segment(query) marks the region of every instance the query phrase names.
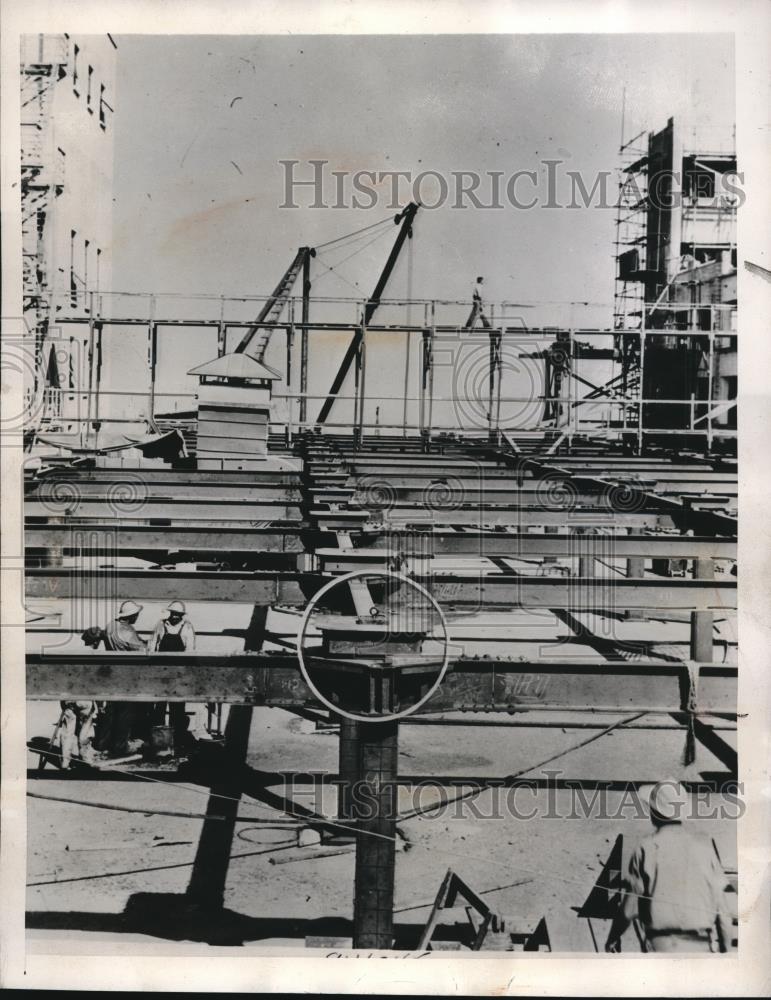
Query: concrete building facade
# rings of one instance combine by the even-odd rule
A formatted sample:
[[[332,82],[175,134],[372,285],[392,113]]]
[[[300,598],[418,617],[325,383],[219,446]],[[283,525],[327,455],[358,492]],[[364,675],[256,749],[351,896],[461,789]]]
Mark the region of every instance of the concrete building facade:
[[[82,404],[66,391],[88,385],[89,360],[88,326],[65,328],[60,322],[67,317],[84,317],[97,310],[94,297],[111,287],[113,141],[117,46],[110,35],[58,35],[24,35],[21,48],[21,183],[24,310],[35,385],[26,387],[41,401],[34,413],[43,422],[57,421],[71,405]]]

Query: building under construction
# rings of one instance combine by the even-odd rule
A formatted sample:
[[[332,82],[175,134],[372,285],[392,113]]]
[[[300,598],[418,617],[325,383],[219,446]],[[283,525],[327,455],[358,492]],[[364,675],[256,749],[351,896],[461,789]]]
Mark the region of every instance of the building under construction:
[[[87,855],[42,846],[35,861],[58,874],[31,880],[29,928],[110,929],[219,944],[256,942],[377,949],[599,950],[619,904],[629,823],[529,824],[513,815],[485,822],[476,811],[497,790],[558,797],[601,792],[615,802],[624,789],[671,777],[721,803],[736,781],[736,215],[715,178],[735,168],[735,153],[688,139],[675,122],[622,148],[614,316],[607,326],[527,327],[506,303],[389,298],[389,279],[422,216],[416,203],[381,223],[393,238],[368,298],[333,299],[314,296],[315,248],[288,249],[288,266],[270,295],[238,298],[113,295],[102,255],[109,210],[88,229],[67,212],[70,154],[49,125],[60,90],[99,143],[110,141],[112,39],[99,41],[103,62],[68,37],[30,40],[23,65],[25,296],[35,360],[24,474],[28,700],[185,706],[197,739],[175,748],[173,726],[162,721],[129,753],[91,764],[74,756],[60,799],[87,773],[90,802],[72,792],[65,808],[99,814],[93,828],[127,848],[173,823],[184,883],[128,882],[119,913],[50,898],[87,873]],[[124,601],[139,607],[138,635],[146,638],[171,601],[181,601],[197,632],[195,650],[85,648],[80,635],[114,619]],[[196,331],[201,357],[189,355],[185,391],[166,385],[164,350],[183,331]],[[61,762],[61,748],[31,731],[32,796]],[[733,826],[717,820],[709,830],[733,900],[737,878]],[[144,371],[125,375],[110,355],[114,342],[130,338],[146,347]],[[667,210],[655,195],[662,171],[680,177],[681,197]],[[239,877],[242,840],[257,842],[252,875]],[[184,789],[184,810],[167,804]],[[209,706],[198,733],[196,706]]]

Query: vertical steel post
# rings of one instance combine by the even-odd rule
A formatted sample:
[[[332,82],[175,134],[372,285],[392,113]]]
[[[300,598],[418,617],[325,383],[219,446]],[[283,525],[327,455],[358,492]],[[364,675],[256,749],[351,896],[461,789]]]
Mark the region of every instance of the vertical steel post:
[[[365,429],[366,377],[366,338],[367,330],[365,325],[363,325],[360,349],[360,363],[361,367],[359,392],[360,396],[359,405],[359,440],[363,444]]]
[[[641,579],[644,575],[645,569],[645,561],[644,557],[636,556],[627,558],[627,569],[626,574],[627,578]],[[627,609],[625,616],[627,620],[643,620],[645,616],[643,611],[636,609]]]
[[[89,431],[92,411],[92,395],[94,371],[95,337],[95,323],[93,315],[93,310],[91,310],[88,321],[87,372],[87,389],[88,393],[87,397],[86,418],[86,435]]]
[[[713,635],[714,615],[712,611],[691,611],[690,659],[697,662],[711,662],[713,658]],[[714,560],[701,558],[694,561],[694,578],[698,580],[714,580]]]
[[[431,377],[431,373],[433,365],[432,352],[432,331],[429,327],[422,331],[422,361],[420,405],[420,431],[422,435],[427,432],[429,419],[427,416],[427,390]]]
[[[433,411],[434,376],[433,349],[436,331],[435,324],[435,303],[432,302],[431,311],[431,325],[429,345],[428,400],[428,441],[430,442],[432,435]]]
[[[495,394],[495,333],[491,329],[488,334],[489,348],[488,397],[488,411],[487,415],[488,429],[488,441],[493,442],[493,414]]]
[[[408,412],[409,380],[410,370],[410,361],[411,335],[409,329],[405,333],[406,340],[405,343],[405,361],[404,384],[403,430],[403,436],[407,438]]]
[[[155,321],[151,321],[149,335],[150,373],[150,388],[148,410],[148,423],[152,427],[153,423],[155,403],[156,381],[157,357],[157,348],[158,326]]]
[[[637,432],[638,442],[638,455],[643,453],[643,423],[644,403],[645,387],[644,364],[646,334],[644,313],[645,311],[643,307],[643,318],[640,333],[640,381],[638,415],[638,428]]]
[[[709,332],[708,378],[707,423],[707,444],[708,452],[712,453],[713,443],[712,412],[713,405],[714,381],[714,332],[712,327]]]
[[[307,325],[309,321],[310,294],[311,290],[310,269],[311,251],[309,251],[303,260],[302,279],[301,341],[300,362],[300,425],[304,424],[307,418],[307,400],[306,396],[308,383],[308,341],[309,331]]]
[[[339,819],[348,821],[354,818],[353,805],[353,787],[359,776],[359,721],[341,716],[339,734],[338,803],[337,810]]]
[[[359,760],[361,793],[354,805],[358,822],[355,867],[353,937],[353,948],[390,949],[393,942],[393,910],[395,875],[395,848],[397,795],[398,721],[359,723]]]
[[[287,446],[291,445],[293,434],[293,397],[292,374],[292,357],[295,339],[294,312],[292,307],[291,312],[292,321],[286,328],[286,350],[287,392],[286,396],[287,408],[287,415],[286,432]]]
[[[295,318],[294,299],[290,299],[288,305],[287,316],[288,322],[285,328],[286,337],[285,346],[285,356],[286,378],[287,393],[291,392],[290,388],[292,384],[292,360],[294,341],[294,322]]]
[[[559,526],[544,526],[544,534],[555,535],[559,533]],[[557,557],[553,555],[545,555],[542,560],[545,565],[547,563],[552,564],[557,562]]]
[[[497,350],[497,375],[496,404],[494,426],[495,424],[495,441],[497,447],[501,443],[500,420],[502,387],[503,351],[503,335],[505,331],[503,329],[498,332]]]
[[[224,295],[220,295],[220,311],[218,323],[217,340],[217,352],[219,358],[226,353],[226,327],[224,321],[224,304],[225,302]]]
[[[574,356],[575,352],[574,344],[573,329],[568,330],[568,366],[566,374],[568,396],[567,407],[568,405],[567,422],[567,436],[568,454],[572,454],[572,443],[574,434],[577,428],[577,408],[574,404],[574,382],[573,375],[576,360]]]
[[[103,355],[102,350],[102,342],[103,326],[100,321],[95,328],[96,336],[96,368],[95,391],[94,416],[94,422],[96,425],[96,432],[98,435],[98,425],[100,417],[100,397],[101,375]]]

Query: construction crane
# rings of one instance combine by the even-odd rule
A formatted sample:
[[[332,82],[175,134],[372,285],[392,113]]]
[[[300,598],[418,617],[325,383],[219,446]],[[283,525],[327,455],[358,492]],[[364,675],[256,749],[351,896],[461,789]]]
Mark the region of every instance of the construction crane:
[[[374,290],[365,307],[361,322],[363,327],[358,330],[352,339],[317,418],[317,424],[323,424],[328,417],[352,364],[360,349],[364,336],[363,332],[380,304],[381,298],[406,239],[412,236],[412,224],[419,207],[417,203],[410,203],[394,220],[396,224],[401,223],[398,235]]]
[[[250,355],[262,363],[274,328],[279,319],[301,270],[306,269],[310,260],[315,254],[315,249],[306,246],[299,248],[295,257],[255,320],[254,325],[249,328],[236,348],[234,353],[244,353],[251,347]]]

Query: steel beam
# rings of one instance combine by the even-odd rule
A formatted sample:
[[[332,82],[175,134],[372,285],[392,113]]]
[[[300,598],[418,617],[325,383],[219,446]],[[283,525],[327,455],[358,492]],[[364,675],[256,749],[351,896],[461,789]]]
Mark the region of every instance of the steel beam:
[[[548,555],[567,557],[595,554],[603,558],[708,558],[736,560],[736,539],[724,537],[665,535],[627,535],[623,526],[619,534],[553,534],[447,529],[412,530],[395,527],[380,531],[367,529],[354,536],[365,548],[406,554],[416,547],[428,555],[470,555],[524,558]],[[149,525],[133,525],[117,522],[113,525],[28,524],[25,528],[26,549],[61,549],[65,555],[84,555],[104,551],[109,544],[110,551],[125,554],[175,554],[175,561],[209,561],[214,556],[246,559],[264,553],[299,553],[303,551],[300,527],[246,529],[173,524],[162,528]],[[366,553],[358,548],[340,554],[340,558],[353,563],[367,561]]]
[[[189,601],[229,601],[263,606],[275,604],[304,604],[306,599],[299,582],[305,579],[303,573],[284,571],[160,571],[123,567],[112,569],[94,569],[75,566],[68,568],[29,568],[25,575],[25,593],[28,598],[79,599],[97,595],[105,599],[164,601],[172,594],[179,599]]]
[[[232,520],[291,520],[300,521],[302,517],[299,504],[279,501],[251,502],[225,501],[221,503],[203,500],[180,498],[168,501],[145,499],[140,488],[133,498],[114,499],[95,497],[76,496],[59,499],[25,499],[25,510],[26,518],[39,518],[54,515],[80,519],[97,519],[102,521],[111,517],[129,519],[159,519],[227,521]]]
[[[609,471],[623,475],[672,474],[678,473],[698,477],[713,475],[710,465],[695,465],[664,462],[648,462],[640,464],[627,462],[606,465],[605,461],[563,463],[563,457],[534,454],[514,454],[506,452],[495,452],[488,445],[476,451],[472,445],[449,453],[425,454],[421,453],[407,454],[396,449],[392,452],[365,452],[318,453],[318,457],[308,456],[308,461],[322,463],[341,458],[356,471],[368,472],[390,467],[399,467],[406,471],[413,465],[418,475],[422,460],[428,466],[500,468],[515,465],[530,466],[543,465],[587,475],[597,472],[605,476]]]
[[[46,471],[39,470],[25,475],[25,482],[41,485],[63,483],[86,484],[125,484],[134,485],[139,481],[150,481],[154,484],[185,485],[183,484],[240,485],[250,487],[266,483],[287,486],[299,486],[302,480],[302,470],[263,469],[254,471],[228,470],[221,471],[186,469],[113,467],[109,468],[87,468],[76,466],[55,466]],[[271,464],[269,457],[265,465]]]
[[[441,604],[454,605],[584,609],[612,611],[627,608],[706,610],[736,609],[736,581],[638,579],[523,576],[505,573],[443,572],[437,570],[426,575],[418,572],[414,579],[428,588]],[[331,577],[283,571],[181,571],[160,572],[132,567],[103,569],[76,567],[32,567],[25,572],[25,594],[34,598],[69,598],[98,593],[102,595],[119,594],[122,600],[164,600],[171,591],[182,600],[216,601],[221,600],[262,605],[276,603],[305,603],[304,593],[313,593]]]
[[[481,501],[496,504],[515,504],[523,506],[558,506],[557,501],[550,501],[548,490],[550,483],[546,482],[539,488],[537,484],[519,488],[514,483],[507,487],[499,481],[487,483],[484,477],[464,486],[459,483],[450,482],[446,484],[428,482],[413,486],[399,486],[390,477],[383,485],[397,501],[423,504],[429,509],[447,506],[451,507],[460,503],[477,503]],[[568,506],[599,507],[615,510],[613,498],[622,488],[620,484],[613,484],[602,489],[580,488],[567,484],[570,490]],[[373,491],[373,484],[364,482],[344,488],[352,495],[352,502],[366,504]],[[683,490],[655,489],[655,496],[651,496],[648,505],[652,507],[659,496],[681,497]],[[735,495],[721,490],[714,490],[716,494],[727,497]],[[644,487],[635,483],[634,488],[639,489]]]
[[[31,700],[57,700],[78,698],[137,701],[210,701],[301,709],[317,703],[304,682],[295,655],[266,653],[240,655],[84,652],[27,655],[27,697]],[[588,712],[642,710],[671,713],[681,711],[687,665],[660,661],[609,661],[598,658],[556,658],[537,660],[510,660],[495,658],[463,658],[453,661],[440,687],[421,710],[421,714],[461,710],[506,712],[566,709]],[[737,668],[729,664],[699,664],[698,710],[703,713],[736,713]]]
[[[60,505],[62,501],[56,498],[62,495],[65,483],[70,491],[76,491],[78,499],[87,501],[111,498],[119,511],[123,501],[122,489],[129,498],[129,503],[135,496],[146,502],[198,503],[230,500],[242,503],[273,501],[301,503],[302,493],[299,485],[289,485],[274,481],[255,484],[210,481],[206,482],[183,481],[173,482],[157,482],[151,473],[144,472],[131,479],[108,481],[86,481],[78,479],[36,481],[25,484],[25,502],[36,501]]]
[[[568,509],[501,505],[496,506],[483,504],[428,510],[422,505],[395,502],[380,509],[351,509],[339,510],[311,509],[308,514],[322,528],[332,530],[356,530],[353,525],[373,527],[378,524],[388,529],[410,525],[430,527],[465,525],[477,527],[504,527],[522,530],[532,527],[547,526],[584,528],[620,528],[677,530],[702,526],[718,515],[683,511],[665,512],[652,511],[644,512],[604,511],[598,508],[577,507]],[[725,518],[726,524],[723,535],[736,537],[736,519]],[[698,534],[708,534],[702,530]]]
[[[421,552],[436,556],[458,554],[520,558],[549,555],[564,557],[594,556],[606,559],[640,556],[644,559],[667,558],[713,558],[736,560],[737,539],[670,535],[627,535],[622,524],[620,533],[579,534],[575,531],[566,534],[526,533],[439,529],[425,531],[393,530],[377,534],[364,531],[361,536],[363,546],[408,554],[415,546]],[[360,548],[340,554],[341,559],[366,559]]]
[[[240,528],[169,525],[161,528],[148,524],[136,525],[124,524],[117,520],[113,523],[80,525],[76,522],[69,524],[25,524],[24,541],[27,549],[60,547],[66,555],[84,555],[103,552],[109,547],[110,553],[133,554],[175,553],[179,561],[209,560],[215,557],[251,557],[265,553],[299,553],[303,551],[299,527],[273,528]],[[694,556],[701,554],[694,549]]]
[[[429,466],[422,468],[390,474],[387,480],[392,487],[424,487],[427,480],[450,485],[456,489],[479,488],[490,480],[494,482],[502,479],[506,484],[516,479],[516,469],[479,467],[475,469],[472,462],[467,473],[462,469],[446,477],[441,468],[433,469]],[[664,486],[670,489],[681,489],[686,493],[692,485],[696,493],[701,486],[711,486],[717,489],[735,489],[737,485],[736,475],[670,473],[660,469],[636,475],[612,473],[613,483],[627,483],[632,486],[646,486],[651,483]],[[583,470],[580,475],[585,477],[600,476],[608,477],[609,470]],[[531,489],[540,479],[531,473],[526,473],[526,483]],[[354,486],[361,477],[357,474],[348,474],[347,485]],[[498,481],[497,486],[504,485]]]

